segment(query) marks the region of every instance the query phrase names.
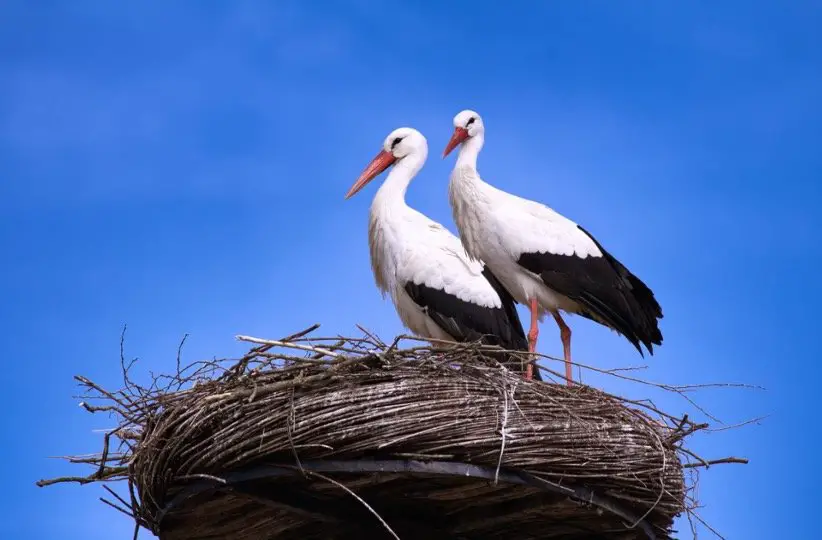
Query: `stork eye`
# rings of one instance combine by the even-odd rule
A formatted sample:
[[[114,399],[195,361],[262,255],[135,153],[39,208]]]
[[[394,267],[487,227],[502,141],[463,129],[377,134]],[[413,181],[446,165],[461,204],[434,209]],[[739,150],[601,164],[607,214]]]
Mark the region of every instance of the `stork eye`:
[[[393,149],[394,147],[402,141],[402,138],[400,137],[396,137],[392,142],[391,148]]]
[[[467,121],[466,126],[466,127],[469,126],[474,123],[476,119],[475,117],[472,117]]]

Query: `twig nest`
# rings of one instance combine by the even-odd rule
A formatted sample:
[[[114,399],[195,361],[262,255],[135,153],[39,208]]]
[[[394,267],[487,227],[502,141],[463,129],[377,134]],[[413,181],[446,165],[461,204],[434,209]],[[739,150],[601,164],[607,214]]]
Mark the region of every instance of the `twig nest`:
[[[494,360],[502,355],[483,346],[447,344],[399,348],[400,338],[389,346],[363,329],[364,338],[308,338],[318,325],[279,341],[239,337],[258,345],[240,360],[199,361],[182,367],[179,348],[173,375],[154,377],[148,387],[137,384],[130,375],[132,364],[121,355],[124,387],[113,392],[80,375],[74,377],[86,391],[83,409],[116,417],[119,426],[104,434],[101,453],[66,458],[93,470],[88,476],[70,476],[37,482],[41,486],[64,482],[128,482],[128,492],[119,494],[106,485],[106,503],[133,517],[137,527],[147,528],[164,540],[339,539],[379,538],[426,539],[612,539],[668,538],[675,516],[686,510],[692,516],[693,498],[687,495],[682,469],[718,463],[745,463],[741,457],[704,461],[683,446],[685,440],[708,425],[669,415],[644,401],[630,402],[591,388],[525,381]]]
[[[132,477],[141,498],[140,518],[164,539],[338,538],[391,537],[390,529],[400,538],[556,538],[633,538],[666,537],[675,517],[684,509],[683,471],[673,443],[667,442],[673,431],[647,415],[596,389],[525,381],[482,354],[477,348],[466,347],[443,352],[426,349],[396,350],[387,354],[339,357],[330,362],[304,361],[286,367],[253,369],[254,376],[235,373],[175,394],[164,395],[164,404],[151,415],[132,459]]]

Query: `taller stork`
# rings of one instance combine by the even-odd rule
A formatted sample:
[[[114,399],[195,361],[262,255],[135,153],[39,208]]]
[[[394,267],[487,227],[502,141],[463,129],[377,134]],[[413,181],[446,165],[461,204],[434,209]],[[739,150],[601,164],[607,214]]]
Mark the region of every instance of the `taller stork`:
[[[419,337],[461,342],[478,341],[516,351],[527,351],[528,343],[512,297],[502,286],[492,272],[479,260],[469,260],[459,239],[442,226],[406,204],[405,195],[408,185],[425,163],[428,153],[427,140],[418,130],[399,127],[384,139],[383,148],[365,169],[346,195],[346,199],[350,198],[381,173],[393,165],[392,169],[373,199],[369,219],[369,244],[372,269],[379,291],[390,294],[402,323]],[[542,380],[538,370],[534,379]]]
[[[535,350],[538,333],[538,324],[549,311],[558,325],[563,346],[567,383],[571,385],[571,331],[561,316],[560,311],[581,315],[608,327],[627,338],[642,353],[641,344],[653,355],[653,345],[661,345],[663,338],[658,326],[662,311],[651,290],[599,244],[593,236],[577,224],[542,204],[507,193],[483,181],[477,170],[477,157],[484,143],[484,125],[479,113],[466,109],[453,117],[454,132],[444,151],[443,158],[460,145],[458,157],[450,177],[449,190],[450,202],[462,243],[471,259],[483,259],[516,301],[529,306],[531,323],[528,335],[530,351]]]

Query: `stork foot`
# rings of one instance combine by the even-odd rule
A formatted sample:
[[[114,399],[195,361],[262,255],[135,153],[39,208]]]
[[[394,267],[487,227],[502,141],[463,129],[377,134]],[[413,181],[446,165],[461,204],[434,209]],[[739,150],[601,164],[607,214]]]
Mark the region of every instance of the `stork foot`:
[[[571,331],[558,312],[555,312],[553,315],[560,330],[560,336],[562,341],[563,347],[565,367],[565,375],[567,386],[573,386],[573,380],[570,343],[571,337]]]

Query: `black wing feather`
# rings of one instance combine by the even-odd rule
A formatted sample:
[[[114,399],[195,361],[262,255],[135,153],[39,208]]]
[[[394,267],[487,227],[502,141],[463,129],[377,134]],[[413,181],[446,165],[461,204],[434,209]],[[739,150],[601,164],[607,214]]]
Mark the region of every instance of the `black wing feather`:
[[[492,272],[489,267],[485,266],[482,273],[500,297],[502,306],[512,323],[513,328],[517,331],[517,346],[508,348],[519,350],[527,351],[529,344],[519,317],[516,307],[517,303],[513,297]],[[541,374],[535,359],[533,362],[535,366],[533,373],[534,380],[543,381]]]
[[[483,275],[498,295],[500,297],[502,308],[508,321],[508,326],[511,330],[510,346],[505,348],[520,350],[528,350],[528,341],[516,308],[516,302],[513,297],[486,265],[482,272]]]
[[[663,338],[657,322],[663,317],[661,308],[650,289],[621,263],[603,248],[593,236],[578,225],[579,230],[591,239],[601,251],[603,256],[585,258],[547,253],[523,253],[517,263],[531,272],[538,274],[549,288],[577,302],[584,309],[579,314],[587,318],[606,324],[624,336],[642,353],[641,343],[653,356],[653,345],[661,345]]]
[[[512,296],[486,266],[482,273],[501,298],[501,307],[491,308],[464,301],[442,290],[411,282],[406,283],[405,290],[414,302],[426,311],[426,314],[456,342],[470,342],[479,341],[485,344],[499,346],[506,349],[528,351],[528,343]],[[541,380],[539,370],[535,369],[534,379]],[[517,359],[517,370],[522,369]],[[510,364],[506,355],[505,362]]]

